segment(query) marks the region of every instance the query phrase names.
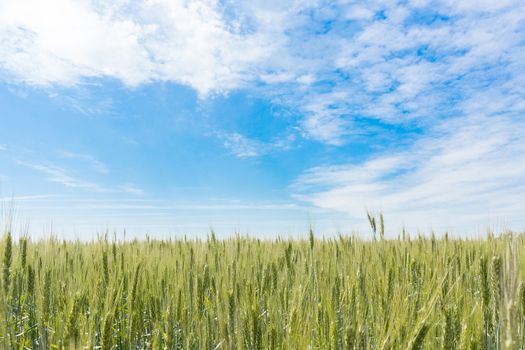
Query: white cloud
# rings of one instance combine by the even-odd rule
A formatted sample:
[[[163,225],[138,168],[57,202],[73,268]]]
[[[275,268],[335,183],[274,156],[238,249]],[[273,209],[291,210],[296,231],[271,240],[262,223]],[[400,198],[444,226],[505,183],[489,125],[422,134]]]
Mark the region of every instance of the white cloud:
[[[314,75],[312,74],[303,74],[297,78],[297,82],[298,82],[303,85],[311,85],[312,83],[316,81],[316,79]]]
[[[301,100],[304,104],[300,107],[305,114],[302,124],[302,128],[306,137],[311,137],[332,145],[342,145],[346,136],[351,133],[350,127],[351,123],[351,118],[347,118],[349,113],[348,109],[338,104],[339,100],[350,98],[347,91],[340,90],[328,93],[318,94],[311,94],[306,102]]]
[[[319,35],[298,36],[304,41],[294,43],[294,52],[323,52],[322,56],[300,54],[303,65],[297,64],[298,69],[302,69],[305,63],[310,71],[314,71],[319,83],[306,90],[296,90],[287,101],[306,115],[302,124],[306,136],[331,144],[341,144],[351,140],[355,130],[354,118],[369,118],[392,124],[408,123],[431,124],[439,121],[443,116],[458,115],[457,111],[463,109],[458,103],[471,98],[472,94],[490,87],[492,98],[507,99],[509,91],[515,100],[524,101],[523,89],[518,93],[517,88],[525,85],[525,53],[523,20],[525,16],[525,3],[518,1],[508,1],[503,7],[483,3],[472,12],[466,2],[435,1],[430,4],[410,2],[401,4],[393,2],[367,2],[369,14],[361,17],[369,18],[372,13],[381,15],[374,19],[355,24],[344,32],[335,30]],[[360,13],[351,7],[347,13]],[[333,20],[340,23],[338,17],[334,15]]]
[[[52,84],[71,85],[77,84],[86,78],[99,77],[115,78],[130,86],[156,80],[173,81],[192,86],[203,96],[212,91],[224,91],[241,86],[247,78],[247,68],[253,63],[265,58],[271,50],[272,42],[258,33],[242,34],[234,21],[230,23],[224,20],[218,1],[169,1],[117,2],[110,6],[90,1],[58,0],[43,2],[32,0],[3,1],[0,5],[0,38],[3,44],[0,50],[0,65],[12,78],[34,85],[48,85]]]
[[[440,231],[451,230],[457,233],[481,232],[492,225],[498,228],[506,227],[521,229],[525,223],[523,216],[525,205],[521,198],[525,198],[525,140],[525,121],[521,116],[518,123],[509,115],[497,119],[482,115],[465,119],[444,121],[429,135],[420,139],[407,151],[376,157],[362,164],[319,167],[310,169],[297,180],[295,187],[299,198],[319,207],[346,212],[366,226],[364,222],[366,208],[374,210],[382,209],[389,220],[391,230],[396,233],[404,223],[412,228],[427,229],[432,227]]]
[[[354,118],[377,119],[390,124],[407,123],[431,124],[454,113],[458,104],[488,86],[497,87],[497,98],[510,98],[504,89],[510,89],[514,97],[523,99],[523,91],[517,92],[518,86],[525,86],[525,60],[524,33],[525,3],[520,0],[471,2],[467,1],[413,1],[400,3],[391,1],[370,1],[365,4],[313,1],[277,1],[221,2],[216,0],[176,1],[163,0],[102,2],[94,0],[6,0],[0,3],[0,64],[4,78],[40,86],[81,84],[92,78],[106,77],[119,80],[130,86],[157,81],[171,81],[192,87],[203,97],[215,92],[223,93],[240,88],[254,90],[293,110],[300,116],[297,123],[305,137],[334,145],[346,144],[356,132]]]
[[[130,85],[135,85],[147,78],[148,65],[144,66],[147,53],[139,43],[142,28],[130,20],[113,18],[108,14],[104,15],[97,12],[89,3],[81,1],[55,0],[46,3],[28,0],[30,1],[4,1],[0,7],[0,33],[3,43],[1,51],[1,64],[14,76],[30,84],[43,85],[56,83],[67,85],[75,84],[83,77],[109,76],[117,78]]]

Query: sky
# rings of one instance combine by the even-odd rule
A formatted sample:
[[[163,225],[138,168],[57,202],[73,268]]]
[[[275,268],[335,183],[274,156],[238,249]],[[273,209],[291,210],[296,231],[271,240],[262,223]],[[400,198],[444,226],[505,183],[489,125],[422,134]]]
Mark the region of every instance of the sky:
[[[237,233],[269,238],[305,235],[310,227],[325,237],[354,233],[371,237],[365,212],[384,213],[387,237],[397,237],[404,226],[411,234],[448,233],[463,236],[485,235],[488,230],[525,229],[525,3],[521,0],[308,1],[120,0],[0,0],[0,196],[4,223],[11,222],[11,229],[39,238],[53,233],[59,237],[89,239],[106,232],[133,237],[207,236],[212,229],[223,238]]]

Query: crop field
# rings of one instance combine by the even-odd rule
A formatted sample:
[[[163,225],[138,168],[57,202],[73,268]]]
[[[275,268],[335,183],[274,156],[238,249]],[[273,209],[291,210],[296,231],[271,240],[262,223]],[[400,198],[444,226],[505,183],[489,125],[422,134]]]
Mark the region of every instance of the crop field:
[[[8,349],[392,349],[522,349],[525,337],[525,260],[519,253],[525,249],[525,235],[509,234],[476,240],[424,237],[363,240],[348,236],[320,240],[310,233],[310,239],[298,240],[277,239],[269,240],[241,237],[219,240],[212,234],[206,239],[123,241],[101,238],[93,242],[72,242],[49,239],[43,241],[15,240],[5,233],[0,249],[2,255],[0,348]]]

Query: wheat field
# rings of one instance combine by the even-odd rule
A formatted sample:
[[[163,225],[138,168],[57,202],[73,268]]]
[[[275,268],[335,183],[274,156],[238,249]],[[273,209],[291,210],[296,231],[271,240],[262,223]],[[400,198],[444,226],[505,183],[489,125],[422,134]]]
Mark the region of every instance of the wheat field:
[[[240,236],[220,241],[212,234],[206,239],[124,241],[103,237],[92,242],[62,241],[53,238],[34,242],[25,238],[15,241],[7,232],[0,247],[3,258],[0,299],[2,304],[0,343],[3,349],[370,349],[522,349],[525,337],[525,259],[519,254],[525,247],[525,235],[511,234],[468,240],[428,237],[385,239],[362,240],[352,235],[318,240],[311,231],[309,240],[286,239],[262,240]]]

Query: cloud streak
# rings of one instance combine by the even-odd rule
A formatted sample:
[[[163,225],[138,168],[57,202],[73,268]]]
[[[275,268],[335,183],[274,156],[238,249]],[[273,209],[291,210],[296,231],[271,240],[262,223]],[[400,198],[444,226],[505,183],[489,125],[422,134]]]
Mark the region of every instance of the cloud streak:
[[[0,197],[0,202],[15,202],[13,203],[22,202],[34,202],[45,201],[56,198],[58,196],[54,195],[26,195],[24,196],[18,196],[4,197]]]
[[[35,163],[28,162],[22,161],[17,161],[18,164],[28,167],[45,175],[49,181],[57,183],[69,188],[75,189],[79,189],[92,192],[112,192],[112,190],[108,188],[102,186],[96,183],[83,180],[75,177],[68,174],[66,170],[60,167],[54,165]]]
[[[71,189],[79,190],[96,193],[125,193],[135,195],[143,195],[144,191],[132,184],[127,184],[119,186],[116,188],[107,187],[95,182],[89,181],[73,176],[65,169],[56,165],[47,163],[37,163],[18,160],[15,160],[17,164],[30,168],[42,174],[46,175],[48,181],[54,182]]]

